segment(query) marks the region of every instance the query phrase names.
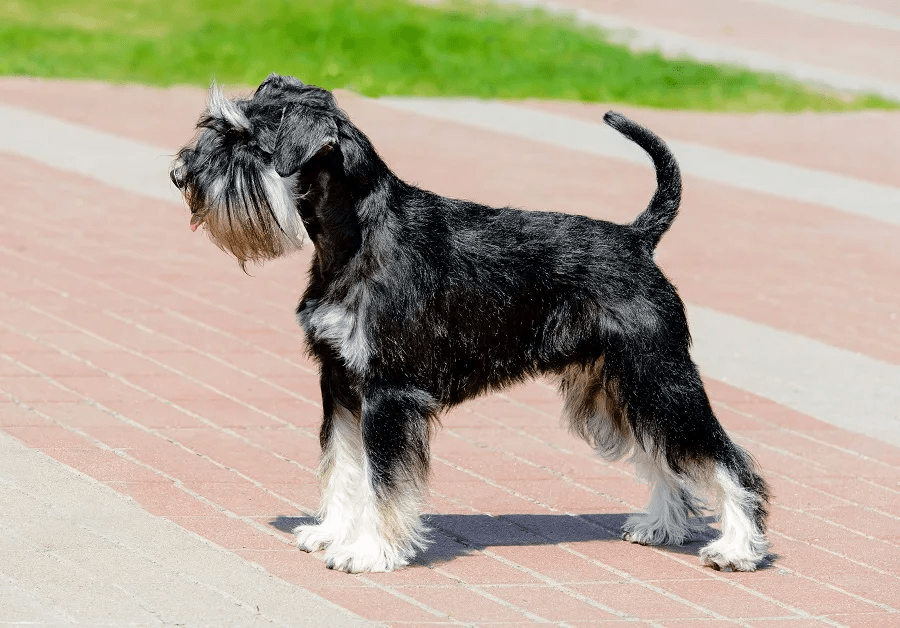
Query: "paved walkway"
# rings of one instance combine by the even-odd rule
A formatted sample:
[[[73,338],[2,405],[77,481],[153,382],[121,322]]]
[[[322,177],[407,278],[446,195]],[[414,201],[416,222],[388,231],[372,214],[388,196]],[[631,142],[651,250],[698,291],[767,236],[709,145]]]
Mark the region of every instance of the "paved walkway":
[[[254,564],[190,532],[165,517],[156,516],[93,477],[86,476],[0,431],[0,500],[4,513],[0,552],[4,562],[0,572],[0,621],[4,623],[35,623],[46,625],[77,623],[114,625],[174,623],[202,626],[233,625],[352,626],[366,623],[339,607],[270,574]]]
[[[447,417],[436,439],[430,522],[436,542],[414,567],[392,574],[348,575],[325,570],[320,554],[306,555],[293,548],[288,530],[312,512],[318,500],[313,471],[317,462],[318,386],[291,313],[304,283],[309,252],[243,273],[223,253],[187,228],[187,213],[164,176],[172,153],[185,141],[205,99],[203,91],[3,78],[0,83],[0,485],[0,623],[344,625],[365,620],[393,625],[646,624],[657,626],[778,625],[894,626],[900,623],[900,307],[899,206],[899,114],[751,116],[624,110],[670,139],[686,168],[684,211],[659,248],[658,258],[689,304],[697,351],[716,410],[729,431],[758,458],[776,493],[772,517],[773,566],[753,574],[720,573],[699,567],[697,542],[682,548],[644,548],[618,541],[615,533],[626,514],[643,508],[648,496],[626,465],[605,465],[558,426],[559,400],[541,381],[465,405]],[[467,102],[375,101],[340,92],[340,101],[400,176],[439,192],[494,203],[563,210],[625,222],[644,206],[654,187],[652,170],[617,137],[598,131],[603,106],[527,102],[502,110],[503,130],[487,126],[497,109]],[[791,0],[729,1],[732,5],[788,14]],[[889,13],[892,3],[852,4]],[[818,11],[837,4],[819,1],[804,4]]]

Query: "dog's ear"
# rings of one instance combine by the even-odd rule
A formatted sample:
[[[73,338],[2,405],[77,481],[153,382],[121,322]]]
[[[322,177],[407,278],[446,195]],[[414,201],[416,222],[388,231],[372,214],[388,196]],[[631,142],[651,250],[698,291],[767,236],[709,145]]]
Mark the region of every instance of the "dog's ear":
[[[273,166],[279,176],[286,177],[295,173],[307,162],[321,152],[332,149],[338,141],[338,131],[337,124],[331,116],[317,108],[296,105],[286,109],[277,134],[273,156]]]

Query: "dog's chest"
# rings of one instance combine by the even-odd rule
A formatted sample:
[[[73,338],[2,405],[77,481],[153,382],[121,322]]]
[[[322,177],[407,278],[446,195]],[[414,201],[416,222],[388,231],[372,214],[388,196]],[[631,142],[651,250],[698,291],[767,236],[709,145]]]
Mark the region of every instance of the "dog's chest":
[[[307,299],[298,313],[298,321],[308,336],[314,340],[328,343],[339,353],[348,367],[357,371],[364,371],[369,359],[370,349],[364,325],[365,317],[364,299],[359,298],[336,303],[331,303],[316,299]]]

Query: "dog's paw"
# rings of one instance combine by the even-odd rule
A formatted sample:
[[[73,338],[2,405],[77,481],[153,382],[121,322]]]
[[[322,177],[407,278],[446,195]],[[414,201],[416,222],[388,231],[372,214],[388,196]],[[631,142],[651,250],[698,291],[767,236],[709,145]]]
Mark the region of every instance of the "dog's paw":
[[[754,551],[753,547],[741,548],[730,547],[719,539],[701,549],[699,554],[703,565],[710,567],[718,571],[734,571],[751,572],[756,570],[758,566],[766,557],[765,551]]]
[[[646,513],[642,513],[629,516],[622,528],[622,538],[630,542],[643,545],[681,545],[690,538],[693,529],[688,524],[679,524],[669,521],[661,520]]]
[[[300,550],[308,552],[313,552],[325,548],[333,542],[334,538],[333,532],[326,529],[323,524],[317,524],[315,525],[301,525],[293,529],[293,532],[296,536],[296,544]]]
[[[329,547],[325,555],[325,563],[328,568],[343,571],[349,573],[376,572],[387,572],[402,568],[408,564],[408,559],[400,552],[391,551],[376,540],[370,537],[361,537],[352,543],[345,545]]]

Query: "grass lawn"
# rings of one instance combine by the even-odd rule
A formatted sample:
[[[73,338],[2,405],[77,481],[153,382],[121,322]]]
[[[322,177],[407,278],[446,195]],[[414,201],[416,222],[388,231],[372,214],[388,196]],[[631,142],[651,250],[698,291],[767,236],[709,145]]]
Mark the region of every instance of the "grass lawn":
[[[658,54],[638,54],[605,42],[601,31],[541,12],[461,3],[426,6],[395,0],[240,0],[233,2],[205,0],[0,0],[0,74],[96,79],[164,85],[179,84],[208,85],[213,78],[224,84],[254,85],[274,70],[328,88],[345,87],[367,95],[469,96],[506,99],[539,98],[613,102],[668,108],[744,111],[841,110],[867,108],[894,108],[898,105],[874,96],[852,97],[820,93],[795,83],[743,70],[661,58]]]

